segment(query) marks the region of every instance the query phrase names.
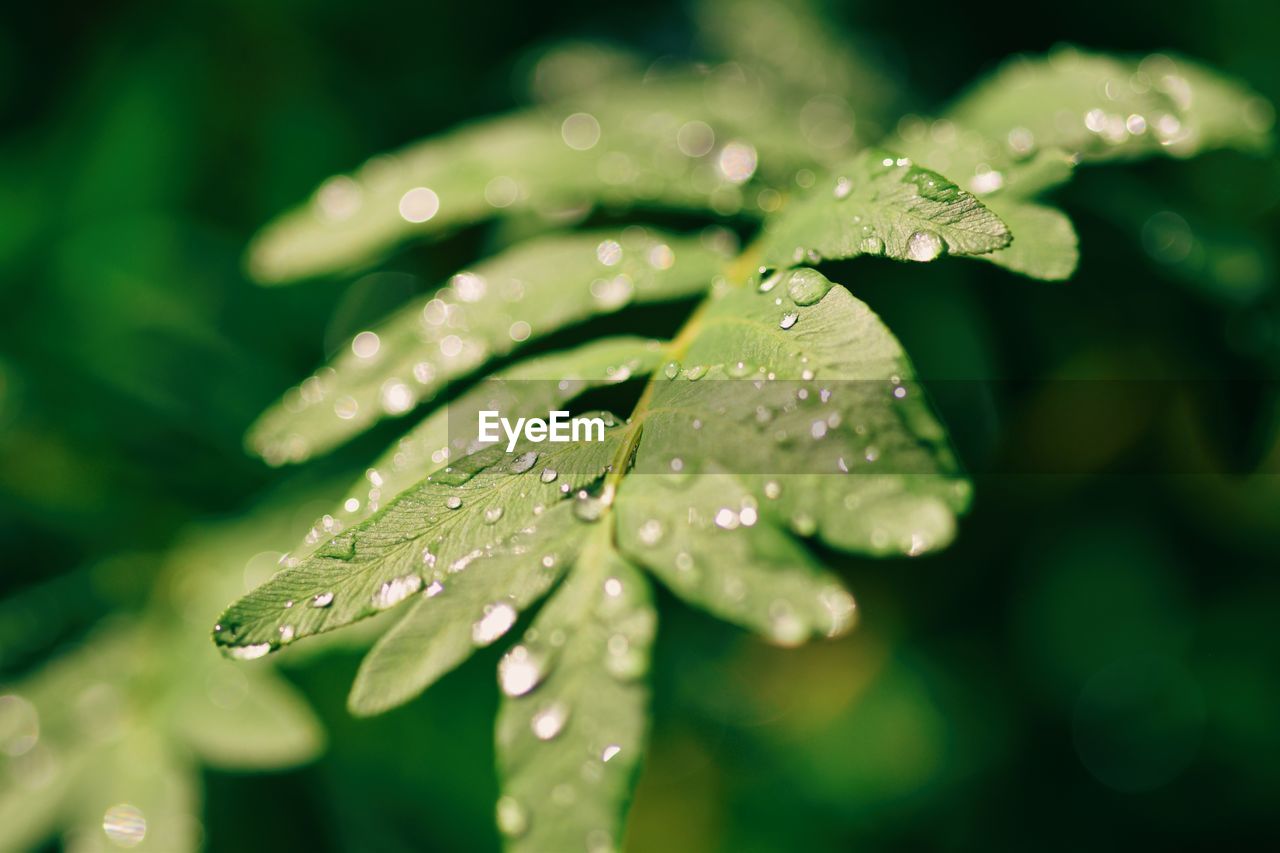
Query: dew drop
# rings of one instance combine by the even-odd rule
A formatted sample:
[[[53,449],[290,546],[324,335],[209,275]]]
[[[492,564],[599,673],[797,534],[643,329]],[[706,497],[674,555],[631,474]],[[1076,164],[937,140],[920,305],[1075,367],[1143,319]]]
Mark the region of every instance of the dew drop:
[[[860,244],[860,249],[864,254],[877,255],[883,254],[885,247],[884,241],[879,236],[871,235],[864,238]]]
[[[660,543],[665,533],[662,523],[656,519],[649,519],[642,524],[639,529],[637,534],[640,540],[644,545],[652,547]]]
[[[807,306],[818,302],[829,292],[832,286],[832,282],[816,270],[808,269],[800,269],[792,272],[787,287],[790,298],[799,306]]]
[[[840,176],[836,182],[833,191],[833,195],[837,200],[842,200],[848,197],[852,192],[854,186],[852,181],[848,177]]]
[[[502,518],[504,511],[502,507],[498,506],[494,506],[486,509],[482,518],[486,524],[494,524]]]
[[[416,574],[409,574],[383,582],[373,594],[371,600],[372,606],[376,609],[381,610],[389,608],[399,603],[422,588],[422,578]]]
[[[312,597],[311,602],[311,606],[315,608],[327,608],[333,603],[335,595],[331,591],[317,594]]]
[[[461,498],[455,495],[450,495],[444,502],[446,507],[451,510],[456,510],[462,507],[463,503]]]
[[[482,646],[486,646],[492,643],[505,634],[515,624],[517,613],[509,603],[501,602],[485,606],[483,616],[472,625],[472,638],[475,644]]]
[[[616,744],[610,744],[603,749],[601,755],[601,761],[607,763],[621,752],[621,747]]]
[[[796,312],[788,312],[781,317],[779,321],[779,325],[781,329],[786,330],[791,329],[797,322],[799,318],[799,314]]]
[[[757,290],[762,293],[766,293],[774,289],[777,285],[785,276],[785,272],[780,270],[771,270],[765,267],[761,272],[761,279]]]
[[[792,606],[787,601],[779,600],[772,603],[769,608],[769,625],[770,637],[776,644],[789,647],[799,645],[807,638],[809,631],[807,625]]]
[[[263,657],[272,650],[271,643],[260,643],[242,646],[232,647],[228,652],[233,659],[246,661],[253,660]]]
[[[567,705],[561,702],[556,702],[541,709],[535,713],[531,720],[531,727],[534,734],[539,740],[546,741],[552,740],[562,731],[569,716],[569,709]]]
[[[147,831],[147,822],[141,810],[131,804],[123,803],[112,806],[106,810],[102,823],[102,829],[109,840],[115,845],[126,848],[132,848],[143,842]]]
[[[937,233],[927,230],[921,230],[909,235],[907,247],[907,256],[911,261],[924,262],[935,260],[943,251],[943,242]]]
[[[552,483],[558,478],[558,472],[554,469],[549,467],[543,469],[540,475],[540,481],[543,483]]]
[[[521,474],[526,472],[534,466],[538,458],[537,452],[529,451],[516,456],[507,467],[509,471],[516,474]]]
[[[622,246],[615,240],[607,239],[598,244],[596,251],[597,258],[601,264],[608,266],[612,266],[616,265],[621,261],[623,253]]]
[[[537,686],[543,674],[538,662],[528,648],[523,645],[517,645],[508,651],[499,662],[498,673],[501,689],[507,696],[516,697],[527,694]]]
[[[516,799],[508,795],[500,797],[496,806],[496,820],[500,831],[505,835],[512,838],[520,837],[528,830],[529,818],[527,811]]]
[[[680,367],[678,362],[674,361],[670,361],[663,367],[663,374],[668,379],[673,379],[678,375]]]

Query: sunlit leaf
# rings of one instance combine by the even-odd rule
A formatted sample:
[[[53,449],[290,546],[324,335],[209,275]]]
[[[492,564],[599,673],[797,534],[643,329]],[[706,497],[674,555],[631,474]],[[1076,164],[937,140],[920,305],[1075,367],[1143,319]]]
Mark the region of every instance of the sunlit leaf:
[[[764,248],[766,264],[782,266],[868,255],[882,255],[900,260],[931,261],[945,253],[959,255],[988,253],[1008,245],[1011,238],[1005,225],[973,196],[939,174],[914,165],[881,149],[867,149],[833,173],[834,179],[819,183],[813,191],[766,223]]]
[[[473,428],[481,410],[499,411],[509,418],[546,416],[590,389],[648,375],[659,365],[663,352],[659,340],[611,336],[569,350],[534,356],[496,374],[430,415],[384,451],[342,501],[315,523],[302,544],[290,554],[300,559],[337,532],[362,521],[428,475],[475,449]]]
[[[286,394],[283,400],[264,414],[251,430],[248,443],[271,463],[295,462],[328,450],[384,417],[403,414],[450,383],[524,344],[591,317],[616,311],[629,304],[679,299],[705,291],[723,263],[723,257],[698,239],[637,228],[624,231],[557,235],[528,241],[452,277],[448,285],[407,305],[375,328],[359,333],[332,362]]]
[[[349,271],[373,261],[403,241],[501,215],[532,212],[556,220],[571,219],[593,206],[704,209],[727,213],[757,209],[756,196],[747,185],[758,173],[775,183],[787,181],[797,168],[811,164],[824,153],[802,133],[800,113],[785,106],[766,110],[775,97],[759,80],[739,73],[702,75],[679,72],[646,76],[645,81],[611,86],[606,90],[579,92],[553,105],[479,122],[370,160],[353,173],[330,178],[317,189],[310,201],[267,226],[255,239],[249,254],[250,272],[263,283],[276,283],[324,273]]]
[[[215,640],[234,657],[258,657],[292,641],[343,626],[396,605],[416,595],[429,595],[485,554],[512,546],[512,537],[525,538],[547,509],[599,480],[609,465],[619,430],[614,427],[598,443],[522,446],[519,455],[508,455],[500,443],[459,460],[405,492],[366,521],[335,536],[310,555],[289,566],[226,611],[214,631]]]
[[[498,668],[503,697],[497,723],[498,760],[502,775],[502,796],[497,805],[497,821],[514,851],[617,849],[621,840],[624,814],[644,749],[647,720],[647,670],[657,619],[645,577],[611,548],[607,528],[595,530],[570,575],[543,607],[520,643],[509,649]]]
[[[1005,143],[1014,154],[1025,155],[1038,148],[1060,148],[1090,160],[1128,159],[1164,150],[1182,157],[1210,148],[1233,147],[1252,150],[1265,146],[1274,115],[1269,103],[1243,85],[1192,62],[1156,54],[1137,62],[1063,47],[1044,57],[1013,59],[960,98],[948,112],[948,119],[993,141]]]

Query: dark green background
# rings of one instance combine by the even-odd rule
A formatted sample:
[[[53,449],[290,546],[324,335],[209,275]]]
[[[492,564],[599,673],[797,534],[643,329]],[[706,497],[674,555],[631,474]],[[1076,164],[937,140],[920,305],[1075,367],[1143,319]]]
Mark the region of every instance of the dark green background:
[[[1135,404],[1129,432],[1100,431],[1096,456],[1072,476],[978,476],[976,506],[951,551],[919,561],[839,561],[863,608],[863,628],[837,643],[783,653],[664,597],[655,678],[655,738],[633,817],[632,849],[674,851],[1029,849],[1243,849],[1269,836],[1280,782],[1280,644],[1276,640],[1280,477],[1168,476],[1161,471],[1268,464],[1277,471],[1275,399],[1252,384],[1280,369],[1280,309],[1274,240],[1280,184],[1277,161],[1221,152],[1193,160],[1088,171],[1058,197],[1080,230],[1083,263],[1068,285],[1025,281],[983,264],[901,265],[872,261],[831,271],[886,318],[926,377],[1012,377],[984,407],[942,405],[965,457],[976,462],[1009,454],[1045,466],[1070,432],[1044,383],[1058,377],[1187,377],[1231,382],[1182,408]],[[526,51],[562,37],[607,37],[653,54],[693,54],[692,23],[681,4],[240,2],[8,5],[0,23],[0,596],[65,581],[30,637],[5,637],[0,678],[21,677],[111,609],[143,601],[156,558],[187,524],[246,513],[277,482],[358,470],[395,432],[384,430],[299,474],[269,470],[240,449],[248,421],[351,332],[406,296],[332,281],[265,291],[245,280],[239,256],[253,230],[332,173],[415,139],[517,103]],[[492,848],[494,653],[480,655],[411,706],[372,721],[352,721],[342,707],[358,655],[323,656],[287,669],[326,719],[332,746],[317,765],[281,775],[206,774],[205,834],[209,850],[470,850]],[[911,109],[932,110],[1005,55],[1064,42],[1123,52],[1173,49],[1240,76],[1273,101],[1280,100],[1279,7],[1236,3],[870,4],[834,9],[833,18],[873,47],[912,91]],[[392,266],[438,281],[485,245],[482,231],[393,258]],[[1198,246],[1191,261],[1169,262],[1156,218],[1170,211]],[[118,553],[129,567],[108,591],[85,589],[76,572]],[[677,316],[642,316],[628,330],[675,325]]]

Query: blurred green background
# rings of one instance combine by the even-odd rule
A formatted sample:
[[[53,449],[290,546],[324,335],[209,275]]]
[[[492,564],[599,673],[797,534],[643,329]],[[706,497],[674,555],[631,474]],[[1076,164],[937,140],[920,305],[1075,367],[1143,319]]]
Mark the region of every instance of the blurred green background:
[[[1006,378],[981,406],[941,404],[963,455],[979,470],[993,457],[1048,467],[1071,424],[1043,391],[1056,378],[1192,378],[1218,382],[1230,392],[1161,406],[1137,399],[1126,432],[1099,431],[1095,454],[1071,476],[978,476],[975,508],[950,551],[923,560],[875,562],[833,557],[862,603],[863,625],[848,638],[791,651],[770,648],[665,596],[656,659],[653,739],[629,828],[628,849],[674,851],[1076,849],[1238,849],[1272,840],[1280,769],[1280,646],[1273,633],[1280,593],[1280,450],[1275,378],[1280,370],[1279,161],[1229,153],[1086,172],[1057,197],[1081,233],[1082,265],[1067,285],[1025,281],[985,264],[902,265],[873,261],[831,273],[883,315],[927,379]],[[485,233],[407,251],[389,264],[417,279],[330,281],[264,291],[245,279],[240,254],[257,226],[365,157],[520,102],[531,49],[565,38],[611,39],[652,55],[698,56],[691,10],[681,3],[452,4],[392,2],[122,3],[9,5],[0,20],[0,686],[47,677],[51,661],[105,646],[103,630],[123,632],[126,650],[89,668],[84,681],[121,682],[125,716],[142,732],[187,720],[176,683],[215,696],[222,670],[206,633],[220,607],[262,577],[326,498],[396,433],[396,424],[300,471],[272,471],[242,451],[241,436],[253,417],[357,328],[476,256]],[[212,851],[496,849],[492,739],[495,649],[483,652],[411,705],[371,721],[348,718],[343,704],[360,652],[349,644],[281,656],[279,670],[312,704],[328,743],[316,762],[276,773],[242,769],[258,763],[174,734],[109,766],[177,767],[205,801],[187,800],[190,829]],[[1088,1],[1055,11],[1027,4],[831,4],[831,17],[903,85],[902,108],[928,113],[1006,55],[1067,41],[1105,51],[1175,50],[1238,76],[1280,102],[1280,8],[1246,2],[1139,4]],[[72,735],[57,760],[32,777],[30,755],[58,743],[51,723],[33,740],[23,707],[0,701],[0,799],[68,770],[81,746]],[[1254,467],[1271,472],[1255,477],[1164,472]],[[42,849],[95,849],[60,829]],[[678,319],[653,315],[635,321],[669,329]],[[72,675],[65,704],[85,704]],[[296,754],[319,748],[318,732]]]

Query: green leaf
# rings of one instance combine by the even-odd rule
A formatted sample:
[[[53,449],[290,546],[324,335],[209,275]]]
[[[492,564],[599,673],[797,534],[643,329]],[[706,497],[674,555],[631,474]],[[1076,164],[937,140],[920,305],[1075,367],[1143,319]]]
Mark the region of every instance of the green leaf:
[[[791,266],[807,261],[843,259],[865,254],[883,255],[900,260],[931,261],[945,252],[959,255],[988,253],[1008,245],[1011,238],[1005,225],[973,196],[939,174],[911,164],[880,149],[868,149],[834,172],[834,179],[819,183],[813,192],[767,221],[764,242],[765,262],[773,266]]]
[[[506,454],[502,445],[491,446],[455,462],[404,493],[366,521],[333,537],[314,553],[293,563],[226,611],[215,628],[215,641],[234,657],[255,658],[297,639],[338,628],[396,605],[421,592],[428,596],[485,553],[509,547],[509,540],[535,522],[551,505],[597,482],[609,466],[619,429],[608,429],[603,442],[520,447],[518,456]]]
[[[958,125],[1008,146],[1014,154],[1025,155],[1037,148],[1059,147],[1089,161],[1133,158],[1161,151],[1184,157],[1209,148],[1228,147],[1255,150],[1267,146],[1274,113],[1269,103],[1240,83],[1187,60],[1156,54],[1135,62],[1063,47],[1045,57],[1012,59],[960,99],[950,109],[947,117]]]
[[[658,576],[674,593],[695,606],[754,631],[781,645],[798,645],[814,636],[836,636],[853,625],[854,602],[838,579],[820,567],[816,560],[783,529],[784,520],[761,518],[761,502],[740,479],[730,474],[704,470],[689,483],[675,482],[666,477],[638,474],[626,479],[618,499],[618,538],[623,552]]]
[[[649,374],[659,363],[663,354],[659,340],[611,336],[567,350],[533,357],[498,373],[431,414],[386,450],[347,493],[347,497],[313,525],[302,544],[290,553],[296,558],[304,557],[337,532],[365,520],[393,498],[473,448],[457,433],[459,425],[476,423],[479,410],[499,411],[509,418],[543,416],[578,397],[587,390]]]
[[[447,286],[410,303],[373,329],[360,333],[332,362],[290,391],[251,428],[247,442],[271,464],[300,461],[338,445],[384,417],[405,414],[422,400],[429,400],[451,382],[531,341],[592,317],[616,311],[626,305],[679,299],[703,292],[724,263],[722,255],[697,239],[637,227],[623,231],[556,235],[528,241],[452,277]]]
[[[1015,238],[1010,246],[979,258],[1033,278],[1054,281],[1069,279],[1076,268],[1079,256],[1077,235],[1069,218],[1056,208],[1002,196],[987,200],[987,204],[1009,227]]]
[[[196,689],[184,691],[175,703],[174,722],[176,732],[207,766],[234,769],[260,769],[296,765],[311,759],[323,749],[324,737],[318,722],[301,696],[293,687],[268,670],[251,670],[247,673],[227,671],[236,669],[230,662],[218,659]]]
[[[498,216],[532,213],[559,222],[581,218],[594,204],[617,208],[707,209],[726,214],[758,209],[751,181],[758,174],[770,182],[781,183],[825,153],[808,142],[800,110],[789,108],[755,78],[741,74],[704,75],[680,71],[581,93],[553,105],[474,123],[393,153],[376,156],[350,175],[334,176],[321,185],[306,204],[274,220],[255,237],[247,258],[250,272],[263,283],[280,283],[320,274],[351,271],[374,261],[401,242]]]
[[[946,545],[954,534],[954,516],[966,508],[970,489],[900,345],[867,306],[813,269],[804,268],[770,275],[757,288],[723,288],[693,325],[696,330],[674,380],[656,382],[650,408],[638,419],[642,432],[632,476],[696,479],[706,471],[733,472],[756,505],[761,522],[784,525],[803,536],[815,535],[834,548],[873,555],[916,554]]]
[[[594,530],[572,572],[539,613],[521,642],[506,653],[498,669],[503,693],[496,736],[503,791],[497,806],[497,821],[512,851],[589,850],[619,849],[624,815],[643,751],[646,731],[648,691],[645,681],[657,619],[645,577],[611,548],[607,527]]]
[[[195,816],[199,805],[199,781],[185,757],[166,743],[161,733],[138,727],[96,754],[82,775],[74,797],[71,817],[70,846],[77,850],[111,853],[123,847],[148,853],[183,853],[199,850],[199,825]]]
[[[401,620],[378,640],[363,661],[352,688],[349,705],[353,713],[372,715],[408,701],[480,648],[493,642],[510,628],[519,613],[543,596],[575,558],[581,530],[568,500],[546,510],[507,540],[466,556],[461,563],[411,604]]]

